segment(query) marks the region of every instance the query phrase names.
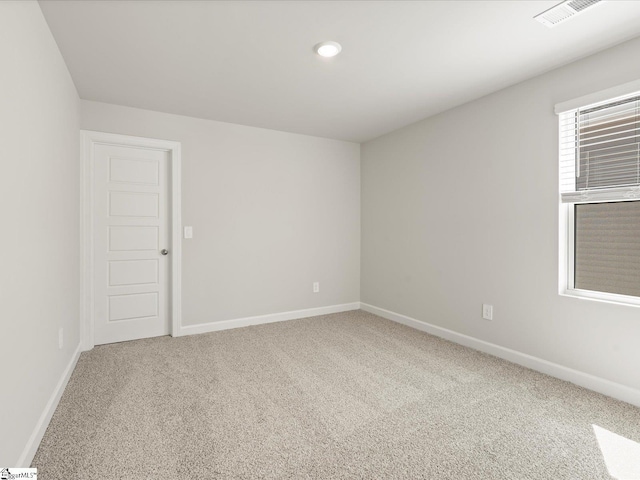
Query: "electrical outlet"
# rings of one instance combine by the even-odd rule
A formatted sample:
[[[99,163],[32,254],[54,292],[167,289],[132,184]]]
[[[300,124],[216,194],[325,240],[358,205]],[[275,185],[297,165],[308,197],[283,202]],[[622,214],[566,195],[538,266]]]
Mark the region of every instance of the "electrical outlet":
[[[314,282],[313,285],[313,293],[319,293],[320,289],[320,285],[319,282]]]
[[[493,318],[493,305],[483,304],[482,307],[482,315],[483,319],[490,320],[494,319]]]
[[[64,340],[64,332],[63,328],[59,328],[58,337],[59,349],[61,349],[63,348]]]

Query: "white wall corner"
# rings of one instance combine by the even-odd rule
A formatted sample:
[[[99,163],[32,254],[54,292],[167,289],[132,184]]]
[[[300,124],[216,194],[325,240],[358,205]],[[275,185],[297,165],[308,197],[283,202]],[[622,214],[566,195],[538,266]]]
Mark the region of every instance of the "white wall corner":
[[[394,312],[361,302],[362,310],[450,341],[506,360],[511,362],[594,391],[631,404],[640,407],[640,390],[558,364],[469,336],[425,322]]]

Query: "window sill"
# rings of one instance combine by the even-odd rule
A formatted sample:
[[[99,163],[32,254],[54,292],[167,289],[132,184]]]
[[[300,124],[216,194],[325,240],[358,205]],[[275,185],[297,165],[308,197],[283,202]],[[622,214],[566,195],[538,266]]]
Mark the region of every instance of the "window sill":
[[[627,306],[640,307],[640,297],[631,296],[608,293],[577,289],[567,289],[560,292],[561,296],[571,297],[584,300],[588,300]]]

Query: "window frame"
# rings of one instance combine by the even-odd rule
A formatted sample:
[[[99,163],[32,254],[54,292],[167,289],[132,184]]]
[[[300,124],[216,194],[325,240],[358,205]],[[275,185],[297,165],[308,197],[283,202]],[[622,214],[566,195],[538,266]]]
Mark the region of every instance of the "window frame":
[[[640,297],[589,290],[575,288],[575,205],[583,203],[604,203],[614,201],[640,201],[640,198],[616,199],[597,198],[569,203],[562,202],[562,196],[558,188],[559,218],[559,295],[568,297],[635,307],[640,307]],[[556,104],[554,111],[558,116],[565,111],[581,108],[588,105],[604,102],[640,91],[640,80],[638,80]],[[557,134],[558,155],[557,160],[558,176],[559,188],[562,182],[560,165],[561,151],[561,142],[559,128]]]
[[[640,297],[575,288],[575,206],[580,203],[604,203],[599,201],[568,203],[562,203],[560,200],[560,242],[559,295],[564,296],[630,306],[640,307]]]

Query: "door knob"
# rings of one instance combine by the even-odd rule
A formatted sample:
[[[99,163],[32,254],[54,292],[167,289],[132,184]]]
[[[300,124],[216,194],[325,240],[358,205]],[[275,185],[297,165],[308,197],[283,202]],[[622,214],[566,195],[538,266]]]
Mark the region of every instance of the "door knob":
[[[163,255],[168,255],[169,251],[166,249],[162,249],[160,253]]]

